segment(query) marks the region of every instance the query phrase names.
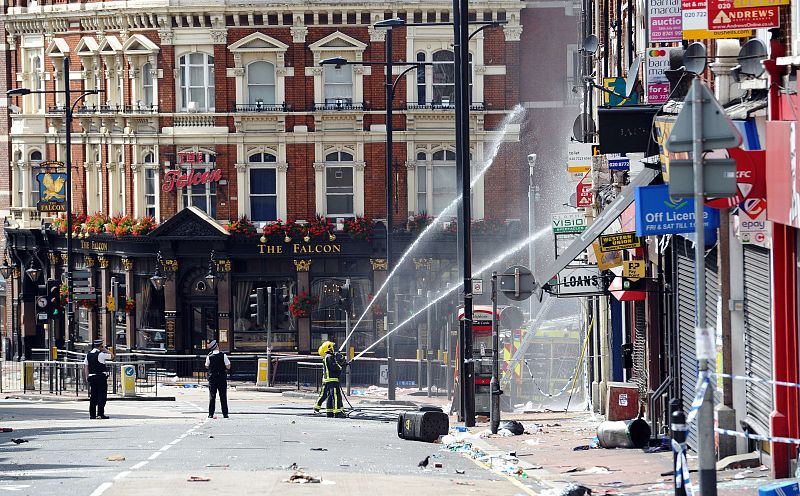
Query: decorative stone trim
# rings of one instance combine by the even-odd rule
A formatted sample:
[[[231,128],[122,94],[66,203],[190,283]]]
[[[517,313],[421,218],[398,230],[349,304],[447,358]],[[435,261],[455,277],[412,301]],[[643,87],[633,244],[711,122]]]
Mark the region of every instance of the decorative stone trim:
[[[375,28],[372,24],[368,28],[371,43],[372,42],[385,42],[386,34],[387,29]]]
[[[308,28],[305,26],[292,26],[290,30],[292,37],[292,41],[295,43],[305,43],[308,32]]]
[[[134,264],[132,258],[124,257],[121,259],[121,263],[123,267],[126,272],[130,272],[133,268]]]
[[[48,258],[51,265],[56,265],[58,262],[59,258],[60,258],[58,253],[51,252],[49,253],[48,254]]]
[[[106,256],[100,255],[97,258],[98,263],[100,268],[103,269],[107,269],[109,265],[109,260]]]
[[[66,253],[61,253],[60,255],[63,263],[66,264],[68,261],[68,254]]]
[[[388,263],[386,259],[379,258],[377,259],[370,259],[370,262],[372,266],[373,271],[377,271],[381,270],[386,271],[388,270]]]
[[[177,272],[178,268],[178,260],[176,259],[166,259],[162,260],[162,267],[163,267],[165,271],[172,272]]]
[[[509,42],[513,41],[518,42],[520,41],[523,28],[521,25],[505,25],[503,28],[504,33],[505,41]]]
[[[231,272],[232,268],[232,265],[231,260],[227,259],[216,260],[216,268],[218,272],[222,273],[226,273]]]
[[[92,268],[95,266],[96,262],[95,256],[87,255],[84,258],[85,263],[87,267],[88,268]]]

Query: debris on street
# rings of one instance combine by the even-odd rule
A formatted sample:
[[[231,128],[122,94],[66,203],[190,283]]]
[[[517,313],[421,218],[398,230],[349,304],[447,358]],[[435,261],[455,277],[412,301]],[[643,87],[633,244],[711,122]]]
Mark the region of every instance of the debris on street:
[[[192,482],[207,482],[211,480],[210,477],[200,476],[190,476],[187,480],[187,481]]]
[[[126,460],[125,456],[118,454],[114,454],[116,455],[110,455],[106,457],[107,461],[124,461]]]
[[[20,444],[28,442],[28,440],[20,438],[12,438],[11,441],[16,444]]]
[[[322,482],[321,478],[316,477],[309,474],[303,471],[297,470],[287,479],[282,482],[303,484],[310,483],[320,483]]]
[[[311,451],[328,451],[328,449],[326,448],[317,447],[315,448],[311,448]]]

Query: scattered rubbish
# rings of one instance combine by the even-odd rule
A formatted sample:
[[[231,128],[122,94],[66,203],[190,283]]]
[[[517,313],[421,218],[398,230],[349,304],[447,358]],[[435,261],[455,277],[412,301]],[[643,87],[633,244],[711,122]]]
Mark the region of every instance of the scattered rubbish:
[[[658,445],[660,446],[651,447],[644,450],[645,453],[650,454],[664,452],[671,451],[669,447],[664,445]]]
[[[443,468],[443,464],[440,462],[435,462],[434,464],[434,468],[440,469]]]
[[[196,384],[183,384],[183,388],[196,388],[199,386]]]
[[[525,442],[525,444],[532,445],[538,445],[541,443],[541,439],[537,438],[535,439],[527,439]]]
[[[784,481],[782,482],[774,483],[760,487],[758,492],[759,496],[794,495],[798,494],[798,481]]]
[[[311,448],[311,451],[328,451],[328,449],[326,448],[322,448],[318,447],[316,448]]]
[[[17,438],[12,438],[11,441],[16,444],[20,444],[24,443],[29,442],[27,439]]]
[[[599,445],[604,448],[643,448],[648,445],[651,432],[650,425],[643,419],[639,418],[637,419],[622,421],[607,421],[600,423],[597,429],[597,436],[599,441]]]
[[[507,429],[499,429],[497,433],[498,436],[505,437],[511,437],[515,435],[513,432]]]
[[[747,469],[737,473],[733,477],[733,479],[739,480],[756,478],[760,478],[767,477],[767,474],[757,474],[752,470]]]
[[[577,474],[608,474],[613,471],[607,467],[603,466],[594,466],[587,469],[577,472]]]
[[[572,473],[581,472],[585,469],[581,467],[573,467],[563,472],[564,473]]]
[[[614,482],[601,483],[597,484],[602,487],[619,488],[623,486],[624,486],[624,482],[620,481],[612,481]]]
[[[592,490],[585,486],[577,484],[567,484],[562,491],[559,496],[592,496]]]
[[[655,490],[659,490],[671,488],[671,487],[664,483],[660,483],[649,486],[647,489],[649,491]]]
[[[510,431],[514,435],[521,435],[525,432],[525,428],[523,426],[520,422],[513,420],[505,421],[500,423],[499,428]]]
[[[428,466],[429,462],[430,456],[426,456],[423,460],[418,463],[418,467],[422,468],[426,468]]]
[[[107,456],[107,461],[124,461],[127,459],[122,455],[117,454],[113,455]]]
[[[0,432],[4,433],[13,432],[13,428],[3,427],[1,429],[0,427]]]
[[[545,424],[545,427],[551,428],[554,427],[559,427],[562,425],[558,423],[553,423],[551,424]]]
[[[230,465],[228,464],[208,464],[204,466],[208,468],[229,468]]]
[[[187,481],[192,482],[206,482],[211,480],[211,478],[210,477],[200,476],[190,476],[187,480]]]
[[[321,483],[321,479],[313,476],[302,471],[296,471],[286,480],[284,482],[304,484],[307,483]]]
[[[543,469],[543,466],[539,465],[532,465],[528,467],[528,469],[533,470],[538,470]]]
[[[291,470],[297,470],[298,466],[299,465],[295,462],[293,462],[288,468]]]
[[[462,481],[454,481],[456,485],[467,486],[474,486],[474,483],[470,482]]]
[[[466,427],[460,426],[456,426],[451,429],[455,431],[456,432],[468,432],[468,430]]]
[[[579,451],[588,450],[592,449],[591,445],[580,445],[573,448],[573,451]]]
[[[464,475],[465,474],[465,470],[461,469],[455,469],[455,473],[460,475]]]
[[[298,440],[282,440],[283,443],[301,443],[302,445],[302,442]]]
[[[208,435],[210,436],[208,437],[213,439],[214,437],[214,435]]]

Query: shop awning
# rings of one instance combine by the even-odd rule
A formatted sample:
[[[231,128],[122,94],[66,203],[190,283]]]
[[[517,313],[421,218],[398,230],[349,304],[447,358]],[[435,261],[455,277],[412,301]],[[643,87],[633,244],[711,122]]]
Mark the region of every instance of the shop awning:
[[[649,185],[659,174],[660,170],[644,167],[621,192],[601,213],[589,227],[575,239],[571,245],[560,255],[542,277],[535,277],[540,284],[549,281],[570,264],[585,250],[590,246],[593,241],[611,225],[634,200],[636,187]]]

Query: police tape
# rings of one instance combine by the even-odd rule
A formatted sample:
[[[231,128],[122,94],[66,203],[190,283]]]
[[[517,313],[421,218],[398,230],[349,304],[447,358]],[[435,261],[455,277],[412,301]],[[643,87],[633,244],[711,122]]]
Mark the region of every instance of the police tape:
[[[719,434],[740,437],[753,440],[760,441],[781,443],[790,444],[796,444],[800,445],[800,439],[775,436],[767,436],[744,432],[719,428],[715,427],[715,432]]]
[[[740,380],[762,384],[773,385],[795,388],[800,388],[800,384],[782,381],[771,380],[765,379],[749,376],[743,376],[730,374],[720,373],[713,373],[714,377],[728,378],[736,380]]]
[[[536,380],[533,373],[530,368],[528,364],[527,358],[524,363],[530,375],[541,395],[548,397],[557,397],[562,395],[567,389],[572,381],[568,379],[564,386],[556,393],[546,393],[536,384]],[[570,373],[568,377],[572,377],[577,372],[580,362],[576,366],[574,370]]]
[[[675,476],[675,487],[676,489],[684,487],[687,496],[693,496],[693,490],[690,479],[690,472],[686,456],[686,449],[684,444],[679,443],[673,439],[671,443],[672,448],[676,455],[675,462],[675,468],[674,472]]]
[[[686,424],[691,425],[694,421],[701,407],[708,387],[710,382],[710,377],[707,371],[698,375],[698,381],[696,387],[696,394],[692,402],[691,407],[686,419]]]

